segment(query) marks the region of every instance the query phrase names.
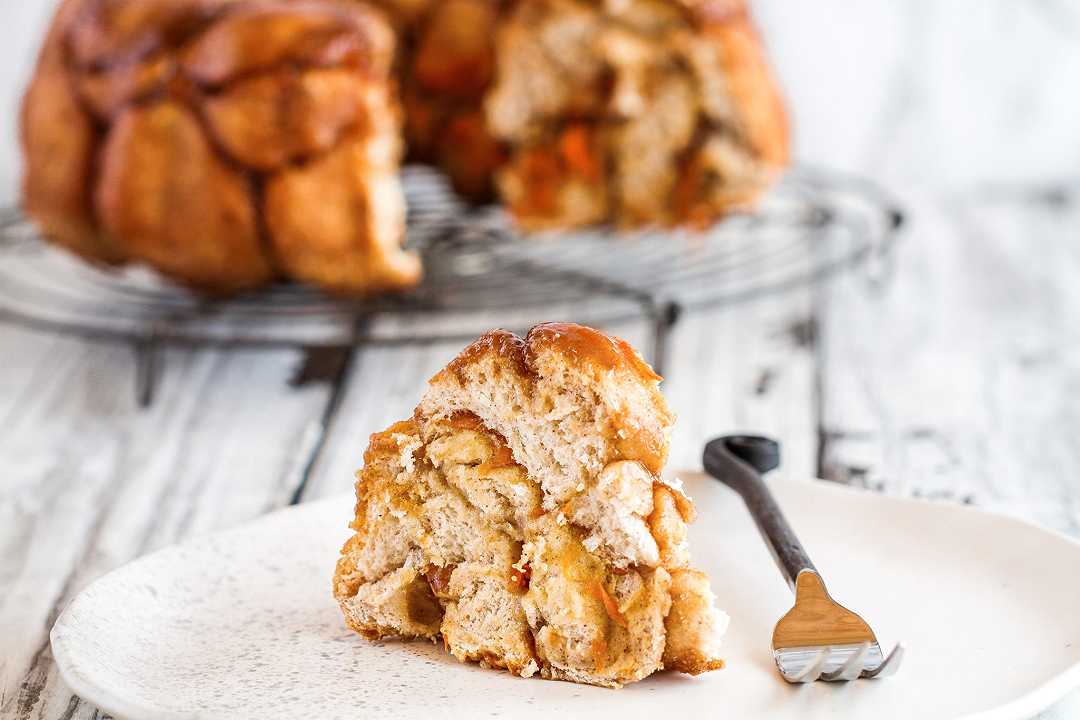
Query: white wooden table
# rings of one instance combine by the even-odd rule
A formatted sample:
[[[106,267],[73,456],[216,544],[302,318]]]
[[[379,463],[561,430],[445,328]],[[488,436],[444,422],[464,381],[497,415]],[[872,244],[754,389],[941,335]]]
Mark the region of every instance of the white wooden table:
[[[792,104],[800,160],[869,174],[891,189],[904,203],[910,221],[895,252],[895,266],[886,276],[847,275],[828,285],[686,319],[675,329],[665,391],[679,417],[671,465],[695,467],[705,438],[738,429],[769,433],[784,440],[786,473],[801,477],[821,476],[878,490],[995,508],[1080,537],[1080,6],[1064,2],[982,3],[972,0],[795,3],[761,0],[758,12]],[[325,386],[288,387],[298,356],[290,352],[169,351],[156,402],[147,411],[136,407],[131,385],[134,360],[128,348],[97,345],[0,326],[0,718],[91,718],[101,713],[72,695],[59,678],[48,647],[48,629],[64,605],[91,580],[136,556],[184,538],[243,522],[287,503],[296,488],[298,466],[327,399]],[[302,499],[348,492],[368,434],[411,412],[425,378],[457,352],[456,344],[416,349],[375,349],[359,353],[344,406]],[[19,172],[12,135],[15,103],[49,4],[4,2],[0,15],[0,198],[10,204]],[[1043,718],[1080,717],[1080,695],[1073,694]]]

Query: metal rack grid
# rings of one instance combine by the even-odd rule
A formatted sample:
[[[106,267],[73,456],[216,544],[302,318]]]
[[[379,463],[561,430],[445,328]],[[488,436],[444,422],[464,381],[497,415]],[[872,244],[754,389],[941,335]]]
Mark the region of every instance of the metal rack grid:
[[[751,213],[731,216],[704,233],[653,230],[620,235],[600,230],[520,238],[499,208],[470,208],[459,202],[440,175],[424,167],[408,167],[403,174],[409,210],[407,244],[423,254],[427,276],[417,288],[404,294],[364,299],[336,299],[299,284],[280,284],[259,292],[223,300],[209,300],[168,283],[142,267],[119,271],[90,266],[43,242],[16,210],[0,214],[0,318],[26,327],[130,345],[137,354],[136,388],[141,405],[152,401],[162,347],[295,348],[351,354],[359,347],[470,339],[494,325],[520,330],[551,316],[602,326],[645,321],[651,333],[650,360],[662,369],[667,338],[681,312],[733,304],[810,283],[867,260],[885,258],[904,216],[892,201],[877,188],[863,180],[805,168],[793,170]]]

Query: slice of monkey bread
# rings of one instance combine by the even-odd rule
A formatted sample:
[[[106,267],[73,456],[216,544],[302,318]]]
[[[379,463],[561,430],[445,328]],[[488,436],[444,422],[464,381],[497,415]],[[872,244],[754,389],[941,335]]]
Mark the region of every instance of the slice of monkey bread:
[[[518,674],[616,687],[666,668],[694,674],[723,667],[717,648],[728,617],[716,608],[706,575],[690,567],[685,531],[694,509],[682,491],[660,480],[673,419],[658,389],[659,378],[627,343],[592,329],[568,323],[535,326],[524,339],[504,331],[489,332],[467,348],[432,380],[413,417],[372,436],[356,485],[355,534],[344,544],[332,586],[349,625],[366,637],[439,638],[455,657]]]

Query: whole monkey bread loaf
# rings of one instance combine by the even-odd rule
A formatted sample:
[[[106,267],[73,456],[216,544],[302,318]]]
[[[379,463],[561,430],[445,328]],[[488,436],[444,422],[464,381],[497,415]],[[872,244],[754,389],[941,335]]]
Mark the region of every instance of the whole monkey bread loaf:
[[[52,24],[22,106],[22,142],[26,162],[23,207],[47,237],[87,259],[107,264],[146,263],[177,282],[211,293],[230,293],[258,287],[282,276],[343,293],[368,293],[407,288],[420,280],[420,258],[402,250],[405,210],[397,173],[401,150],[400,115],[390,76],[394,50],[394,33],[379,13],[360,4],[302,0],[64,0]]]

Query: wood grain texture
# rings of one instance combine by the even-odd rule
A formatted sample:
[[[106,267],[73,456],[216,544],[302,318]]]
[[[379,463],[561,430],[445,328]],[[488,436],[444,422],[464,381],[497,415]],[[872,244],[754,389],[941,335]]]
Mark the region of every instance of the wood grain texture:
[[[250,353],[186,352],[166,353],[167,369],[155,404],[148,412],[136,409],[132,388],[133,357],[125,347],[89,345],[0,327],[3,367],[0,377],[0,416],[5,430],[0,445],[4,465],[0,494],[0,718],[93,717],[96,711],[75,699],[57,677],[48,646],[48,630],[64,605],[91,580],[133,558],[180,539],[251,519],[287,502],[296,478],[293,468],[306,425],[317,417],[325,394],[325,385],[290,391],[286,382],[296,360],[294,353]]]
[[[831,286],[822,335],[826,359],[822,366],[825,477],[905,494],[947,498],[1002,510],[1075,535],[1080,533],[1080,509],[1076,503],[1080,457],[1075,442],[1078,426],[1076,391],[1080,384],[1080,251],[1076,242],[1080,205],[1013,200],[987,200],[979,192],[939,198],[910,197],[917,220],[898,249],[892,282],[873,290],[848,279]]]

